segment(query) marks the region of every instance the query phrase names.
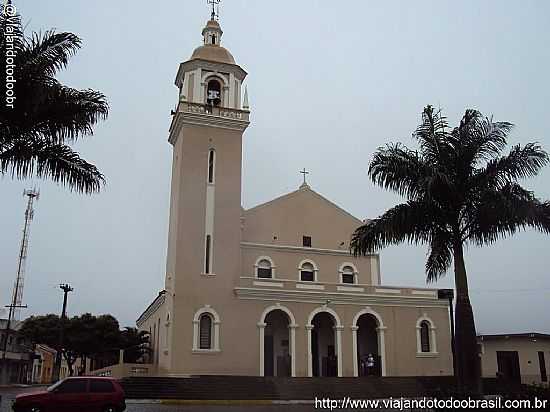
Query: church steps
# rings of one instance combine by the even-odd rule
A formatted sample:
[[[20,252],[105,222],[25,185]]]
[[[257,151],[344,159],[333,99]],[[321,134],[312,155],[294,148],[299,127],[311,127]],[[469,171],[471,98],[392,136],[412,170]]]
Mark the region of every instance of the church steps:
[[[451,387],[453,382],[453,377],[393,377],[345,378],[287,378],[228,376],[204,376],[188,378],[157,378],[141,377],[125,378],[121,382],[129,399],[238,400],[306,400],[321,397],[343,398],[347,396],[354,398],[382,398],[406,396],[419,396],[432,394],[439,389]]]

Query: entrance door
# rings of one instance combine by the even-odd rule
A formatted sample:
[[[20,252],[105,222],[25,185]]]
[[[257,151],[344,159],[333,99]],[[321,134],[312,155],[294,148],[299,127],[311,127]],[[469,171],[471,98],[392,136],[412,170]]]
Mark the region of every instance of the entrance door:
[[[320,376],[319,371],[319,360],[318,341],[318,337],[317,330],[313,329],[311,332],[312,336],[311,343],[312,341],[312,368],[313,376]]]
[[[521,377],[519,360],[518,351],[497,351],[497,365],[499,374],[505,379],[517,383],[521,383]]]
[[[268,335],[264,337],[264,358],[265,362],[264,367],[264,376],[274,376],[274,352],[273,354],[274,346],[274,341],[272,335]]]
[[[357,339],[357,360],[358,376],[381,376],[381,356],[379,355],[378,340],[378,334],[377,330],[378,326],[378,322],[374,316],[370,314],[362,314],[357,322],[358,330],[356,335]]]
[[[334,329],[335,321],[331,314],[327,312],[316,313],[311,322],[313,326],[311,343],[312,363],[312,368],[313,376],[338,376],[338,360],[336,356],[336,334]]]

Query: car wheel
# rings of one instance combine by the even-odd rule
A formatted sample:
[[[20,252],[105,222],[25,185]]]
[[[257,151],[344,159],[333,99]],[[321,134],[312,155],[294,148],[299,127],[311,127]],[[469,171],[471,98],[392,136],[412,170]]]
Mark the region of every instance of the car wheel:
[[[118,412],[117,408],[114,406],[108,406],[103,409],[103,412]]]

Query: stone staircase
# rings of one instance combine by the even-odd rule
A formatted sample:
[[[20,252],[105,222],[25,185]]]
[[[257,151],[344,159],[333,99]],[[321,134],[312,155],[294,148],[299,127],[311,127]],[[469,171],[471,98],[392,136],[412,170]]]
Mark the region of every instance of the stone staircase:
[[[376,377],[354,378],[347,377],[339,378],[288,378],[233,376],[196,376],[186,378],[164,377],[136,377],[126,378],[120,381],[128,399],[170,399],[193,400],[310,400],[328,397],[341,399],[348,396],[357,399],[362,399],[429,396],[440,392],[453,385],[453,377]]]

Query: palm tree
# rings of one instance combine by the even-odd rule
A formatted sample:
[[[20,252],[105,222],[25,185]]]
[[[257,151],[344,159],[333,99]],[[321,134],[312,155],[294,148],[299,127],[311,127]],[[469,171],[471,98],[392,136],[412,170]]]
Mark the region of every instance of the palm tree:
[[[367,172],[373,182],[406,198],[406,202],[393,207],[377,218],[366,222],[352,234],[351,250],[356,256],[371,253],[392,244],[407,242],[414,244],[427,244],[430,248],[425,267],[428,283],[438,281],[454,263],[456,298],[456,357],[458,382],[466,387],[477,391],[480,375],[474,318],[469,298],[468,282],[464,258],[464,245],[483,246],[530,227],[550,234],[550,202],[539,201],[533,193],[520,185],[517,180],[534,176],[549,162],[549,156],[538,144],[515,145],[508,154],[504,154],[507,136],[514,125],[506,122],[494,122],[475,110],[466,110],[458,128],[450,129],[445,118],[428,105],[423,111],[422,122],[413,135],[419,145],[419,150],[412,150],[401,144],[390,144],[377,150]]]
[[[130,327],[125,327],[125,329],[121,331],[121,349],[124,349],[124,361],[128,363],[136,363],[151,353],[150,344],[150,337],[149,332],[141,331],[136,328]]]
[[[106,119],[108,115],[108,104],[104,95],[91,89],[77,90],[61,84],[55,77],[58,71],[66,67],[69,60],[81,46],[81,39],[72,33],[47,31],[43,34],[34,33],[28,38],[24,35],[20,17],[1,13],[0,18],[0,28],[2,32],[0,39],[0,56],[7,56],[8,51],[13,57],[9,68],[5,57],[1,59],[0,70],[4,73],[12,73],[13,81],[10,86],[13,97],[9,106],[8,101],[0,103],[0,176],[7,174],[20,179],[34,176],[48,178],[79,192],[90,193],[99,191],[104,183],[104,177],[97,168],[80,157],[69,145],[76,142],[80,137],[93,134],[93,126],[100,120]],[[5,99],[8,85],[7,80],[0,83],[0,95]]]

